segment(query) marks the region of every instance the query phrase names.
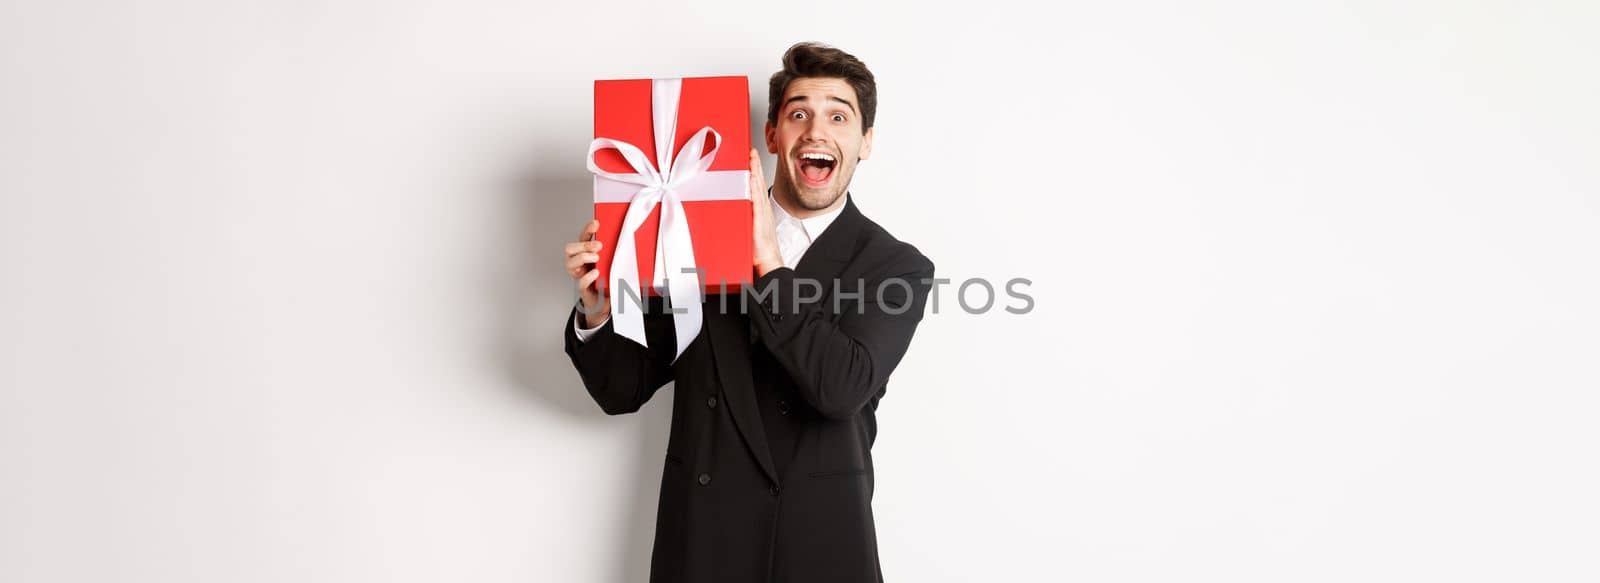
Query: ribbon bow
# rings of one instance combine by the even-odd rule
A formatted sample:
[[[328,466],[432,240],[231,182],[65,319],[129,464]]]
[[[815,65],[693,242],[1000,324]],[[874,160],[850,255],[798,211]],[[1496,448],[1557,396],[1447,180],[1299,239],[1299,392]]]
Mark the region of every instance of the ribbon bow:
[[[708,171],[721,145],[721,136],[710,126],[700,128],[674,156],[671,150],[676,131],[681,79],[655,79],[652,88],[652,111],[656,160],[654,167],[639,146],[608,138],[594,138],[588,151],[587,167],[596,177],[596,202],[618,197],[629,202],[608,278],[609,299],[615,332],[646,347],[642,304],[627,310],[623,289],[632,289],[642,298],[646,295],[640,286],[634,236],[657,204],[662,206],[651,288],[670,299],[677,343],[674,363],[703,327],[701,276],[696,266],[689,223],[682,204],[684,200],[726,199],[724,192],[737,192],[747,197],[748,172]],[[616,149],[635,173],[613,173],[602,170],[595,163],[595,153],[605,149]],[[709,136],[711,150],[702,154]],[[685,196],[697,192],[713,193]]]

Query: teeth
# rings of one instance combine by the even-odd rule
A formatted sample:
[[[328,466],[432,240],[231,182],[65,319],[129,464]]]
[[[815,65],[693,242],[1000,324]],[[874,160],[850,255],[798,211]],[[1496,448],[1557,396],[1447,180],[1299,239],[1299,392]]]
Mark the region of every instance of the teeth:
[[[807,152],[800,155],[801,159],[810,159],[823,160],[831,162],[835,161],[832,156],[824,153]]]

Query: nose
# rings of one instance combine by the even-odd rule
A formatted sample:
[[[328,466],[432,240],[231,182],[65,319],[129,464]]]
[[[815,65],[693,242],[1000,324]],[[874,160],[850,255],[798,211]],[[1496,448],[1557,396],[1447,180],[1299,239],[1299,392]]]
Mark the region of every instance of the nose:
[[[819,142],[824,140],[824,135],[821,124],[815,118],[806,120],[800,139],[809,142]]]

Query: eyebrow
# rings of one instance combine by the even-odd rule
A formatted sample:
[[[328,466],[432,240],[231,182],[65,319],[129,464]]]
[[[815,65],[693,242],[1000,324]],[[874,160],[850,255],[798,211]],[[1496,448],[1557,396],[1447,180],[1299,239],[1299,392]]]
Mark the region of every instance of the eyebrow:
[[[857,113],[854,104],[849,101],[839,97],[830,95],[827,99],[844,104],[850,107],[852,113]],[[793,96],[785,100],[784,104],[785,107],[790,103],[797,101],[805,101],[808,97],[807,95],[802,94]]]

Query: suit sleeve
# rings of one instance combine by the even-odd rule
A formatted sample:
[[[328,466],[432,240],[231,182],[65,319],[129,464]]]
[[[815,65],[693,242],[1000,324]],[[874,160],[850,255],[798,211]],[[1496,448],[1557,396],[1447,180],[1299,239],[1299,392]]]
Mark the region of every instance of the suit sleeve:
[[[760,338],[795,381],[802,396],[824,417],[841,420],[857,413],[881,389],[905,353],[923,313],[932,284],[934,265],[920,254],[910,250],[881,277],[863,282],[859,309],[843,309],[836,322],[827,317],[828,302],[800,302],[800,296],[816,296],[815,284],[799,282],[793,269],[778,268],[757,279],[749,290],[755,307],[750,317]],[[833,285],[833,281],[821,281],[822,285]]]
[[[645,316],[646,337],[650,346],[646,348],[614,332],[610,319],[584,341],[575,334],[577,311],[574,307],[565,328],[565,349],[578,372],[589,394],[608,416],[636,412],[663,386],[673,378],[672,360],[675,339],[670,317],[657,314]]]

